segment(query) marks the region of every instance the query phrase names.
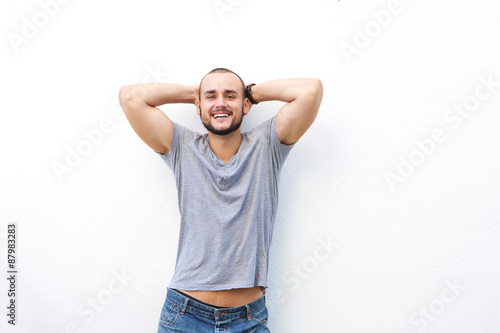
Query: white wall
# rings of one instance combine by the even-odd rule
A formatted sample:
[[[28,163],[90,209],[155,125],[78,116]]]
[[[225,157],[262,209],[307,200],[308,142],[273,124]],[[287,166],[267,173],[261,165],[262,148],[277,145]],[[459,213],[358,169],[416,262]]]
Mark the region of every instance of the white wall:
[[[270,327],[273,332],[465,332],[498,332],[500,328],[499,261],[500,76],[499,3],[492,1],[350,1],[346,0],[272,1],[121,1],[3,0],[0,6],[2,33],[0,148],[0,276],[7,275],[7,224],[17,222],[17,268],[16,327],[7,324],[8,280],[0,278],[0,332],[154,332],[174,266],[179,218],[174,180],[169,168],[134,133],[117,104],[118,89],[124,84],[160,81],[193,84],[212,68],[223,66],[234,70],[250,83],[288,77],[320,77],[325,89],[319,118],[291,153],[282,174],[280,207],[272,246],[269,294]],[[202,132],[198,116],[190,105],[161,107],[175,121]],[[282,103],[259,103],[245,120],[245,130],[274,115]],[[73,149],[87,154],[78,159],[70,153]]]

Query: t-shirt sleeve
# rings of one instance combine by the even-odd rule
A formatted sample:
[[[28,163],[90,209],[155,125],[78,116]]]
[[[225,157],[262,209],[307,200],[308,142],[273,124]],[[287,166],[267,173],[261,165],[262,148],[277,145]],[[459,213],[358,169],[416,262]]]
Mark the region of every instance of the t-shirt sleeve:
[[[286,145],[280,142],[276,131],[275,124],[275,116],[269,120],[269,135],[270,143],[273,149],[274,159],[277,163],[279,169],[282,166],[288,156],[290,151],[295,145],[295,143],[290,145]]]
[[[183,144],[192,137],[195,133],[190,130],[174,122],[174,131],[172,140],[169,152],[165,153],[166,154],[157,153],[162,159],[172,170],[175,173],[178,160],[180,156]]]

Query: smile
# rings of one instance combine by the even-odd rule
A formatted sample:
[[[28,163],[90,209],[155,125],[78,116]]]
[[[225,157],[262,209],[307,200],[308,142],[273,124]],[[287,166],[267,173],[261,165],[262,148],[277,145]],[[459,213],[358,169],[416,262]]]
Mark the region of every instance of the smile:
[[[230,116],[230,113],[224,113],[220,112],[222,113],[215,113],[211,115],[216,119],[225,118],[226,118]]]

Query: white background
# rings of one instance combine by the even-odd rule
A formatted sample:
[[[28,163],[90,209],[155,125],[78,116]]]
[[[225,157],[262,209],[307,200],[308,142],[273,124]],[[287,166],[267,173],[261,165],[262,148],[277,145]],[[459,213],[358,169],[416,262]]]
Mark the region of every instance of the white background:
[[[0,65],[0,247],[0,332],[156,332],[159,315],[174,267],[179,219],[174,179],[169,168],[134,133],[117,104],[118,89],[125,84],[160,81],[193,84],[214,67],[228,67],[249,83],[289,77],[319,77],[324,85],[324,98],[317,120],[292,151],[282,172],[280,205],[273,240],[267,299],[272,332],[455,332],[500,332],[499,238],[500,160],[500,78],[499,3],[495,1],[353,1],[347,0],[233,1],[25,1],[1,0],[0,9],[2,61]],[[17,326],[7,325],[7,223],[17,222]],[[176,104],[161,108],[175,121],[196,130],[204,131],[193,106]],[[283,103],[270,101],[254,106],[244,122],[245,131],[274,115]]]

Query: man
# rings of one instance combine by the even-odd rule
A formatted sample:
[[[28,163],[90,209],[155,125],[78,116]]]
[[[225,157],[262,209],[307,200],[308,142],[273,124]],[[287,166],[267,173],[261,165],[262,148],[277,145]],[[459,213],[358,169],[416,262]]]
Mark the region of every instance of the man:
[[[175,272],[167,291],[167,296],[161,314],[158,332],[215,332],[267,332],[267,312],[264,295],[267,284],[269,250],[278,202],[278,182],[280,170],[292,147],[314,122],[322,99],[322,84],[320,80],[307,78],[284,79],[246,86],[238,75],[224,68],[217,68],[208,73],[199,84],[188,86],[171,83],[132,85],[122,87],[120,91],[120,103],[132,127],[142,140],[157,153],[172,170],[176,179],[181,223]],[[197,112],[208,133],[201,135],[171,121],[168,116],[156,107],[167,103],[191,103],[196,105]],[[246,133],[241,133],[240,124],[253,104],[273,100],[287,102],[275,116]]]

